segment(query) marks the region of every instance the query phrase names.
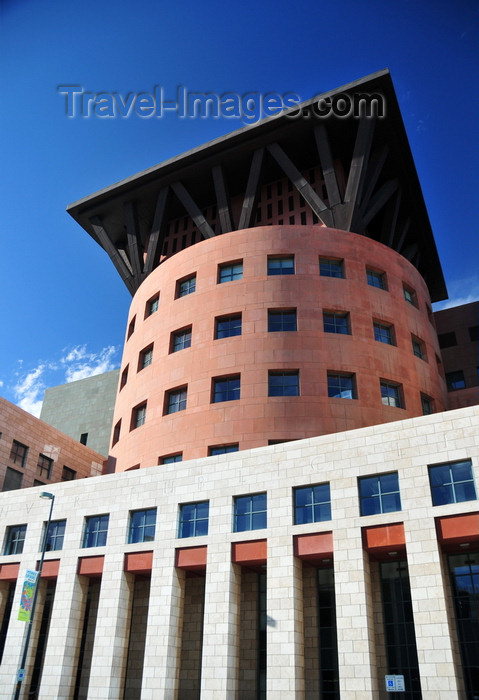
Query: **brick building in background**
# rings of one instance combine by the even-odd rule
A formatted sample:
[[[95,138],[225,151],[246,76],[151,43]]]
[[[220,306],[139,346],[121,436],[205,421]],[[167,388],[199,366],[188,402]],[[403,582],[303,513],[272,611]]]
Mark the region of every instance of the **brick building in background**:
[[[384,118],[309,120],[278,115],[152,168],[71,205],[68,211],[108,253],[132,295],[114,415],[108,474],[95,479],[51,486],[55,504],[23,697],[30,691],[39,699],[210,700],[358,700],[390,697],[384,680],[405,684],[404,700],[472,700],[479,694],[479,603],[478,408],[468,394],[449,412],[448,373],[461,369],[443,361],[430,303],[447,298],[441,268],[390,77],[386,70],[328,94],[352,99],[357,92],[380,95],[388,107]],[[24,573],[37,559],[47,513],[34,488],[0,495],[5,544],[0,563],[2,606],[0,687],[13,689],[24,628],[15,616]]]

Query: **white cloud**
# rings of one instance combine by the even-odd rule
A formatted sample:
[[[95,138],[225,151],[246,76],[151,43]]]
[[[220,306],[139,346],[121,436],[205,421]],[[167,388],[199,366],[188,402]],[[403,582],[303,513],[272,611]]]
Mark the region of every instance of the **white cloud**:
[[[86,355],[86,345],[77,346],[72,349],[68,352],[66,356],[61,358],[61,363],[65,363],[77,361],[83,359]]]
[[[448,283],[449,296],[448,300],[434,304],[434,310],[437,311],[474,302],[479,301],[479,277],[470,277]]]
[[[17,381],[12,390],[13,396],[17,405],[33,415],[39,417],[42,405],[45,388],[75,381],[116,369],[119,363],[114,360],[118,349],[114,346],[108,346],[97,352],[88,352],[86,345],[80,345],[69,349],[63,350],[59,360],[40,361],[35,368],[28,371],[22,371],[24,366],[23,360],[19,360],[19,370],[17,374]]]
[[[65,372],[65,378],[67,383],[93,376],[115,369],[116,364],[113,359],[117,349],[113,346],[109,346],[103,349],[98,353],[87,353],[85,346],[79,346],[69,352],[65,358],[62,358],[62,363],[67,366]]]
[[[17,400],[17,405],[34,416],[39,417],[43,400],[39,397],[43,395],[45,387],[42,377],[46,368],[45,364],[41,363],[38,367],[30,371],[20,379],[20,381],[13,387],[14,394]]]

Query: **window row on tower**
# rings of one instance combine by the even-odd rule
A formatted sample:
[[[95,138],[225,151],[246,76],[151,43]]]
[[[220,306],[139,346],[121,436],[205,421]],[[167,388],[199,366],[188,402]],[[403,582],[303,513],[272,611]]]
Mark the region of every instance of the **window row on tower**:
[[[269,276],[296,275],[295,255],[267,255],[265,274]],[[319,257],[319,276],[340,279],[347,279],[345,260],[341,258]],[[218,264],[217,273],[217,285],[243,279],[243,259]],[[175,281],[174,299],[185,297],[197,291],[197,273],[192,273]],[[369,286],[386,291],[389,289],[387,273],[374,267],[366,266],[365,271],[365,281]],[[145,302],[144,320],[158,311],[160,303],[160,293],[158,292]],[[405,301],[415,307],[419,308],[418,298],[415,290],[403,282],[403,294]],[[127,338],[131,337],[135,329],[136,319],[136,314],[131,320],[128,327]],[[426,303],[426,310],[431,323],[433,318],[431,308]]]
[[[298,316],[296,308],[272,308],[267,310],[267,332],[294,332],[298,330]],[[243,335],[243,320],[241,311],[225,315],[217,316],[214,320],[214,326],[212,336],[214,340]],[[353,335],[350,313],[343,311],[323,310],[322,329],[324,333],[344,335]],[[371,326],[371,337],[378,342],[394,346],[398,345],[394,324],[383,319],[373,318]],[[171,354],[191,347],[192,341],[193,326],[191,324],[171,331],[168,346],[168,353]],[[154,343],[150,343],[140,351],[137,364],[137,372],[152,364],[153,358]],[[411,333],[411,350],[414,355],[423,360],[427,361],[426,346],[424,340]],[[127,383],[129,367],[127,365],[121,374],[120,390]]]
[[[300,369],[268,370],[268,397],[300,397]],[[352,400],[359,399],[355,373],[331,370],[326,371],[327,394],[329,398]],[[223,376],[213,377],[211,383],[210,404],[239,400],[241,396],[241,373],[236,373]],[[379,379],[378,395],[383,405],[404,409],[406,405],[403,387],[400,383],[386,379]],[[188,396],[188,385],[182,385],[165,391],[163,406],[163,416],[169,415],[183,411],[187,409]],[[144,425],[147,419],[147,399],[132,409],[129,427],[130,432]],[[434,413],[434,399],[421,392],[421,402],[423,415]],[[114,426],[112,446],[116,444],[120,438],[122,419]]]

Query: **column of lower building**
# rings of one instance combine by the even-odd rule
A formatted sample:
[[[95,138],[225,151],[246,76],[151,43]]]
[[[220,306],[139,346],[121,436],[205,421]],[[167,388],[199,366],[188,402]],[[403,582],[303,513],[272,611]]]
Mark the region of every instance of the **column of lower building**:
[[[175,700],[177,696],[181,643],[181,634],[183,615],[185,572],[174,567],[174,547],[171,541],[164,540],[155,544],[152,567],[150,592],[141,695],[141,700]]]
[[[451,631],[448,620],[446,594],[441,565],[441,553],[433,520],[426,521],[422,518],[406,520],[405,531],[407,542],[408,566],[421,687],[423,700],[455,700],[464,693],[458,686],[458,670],[455,666]]]
[[[39,700],[50,700],[54,697],[58,700],[69,700],[73,695],[74,683],[78,662],[78,655],[89,581],[87,577],[77,575],[77,556],[62,560],[56,585],[55,597],[52,610],[39,694]]]
[[[208,544],[205,589],[201,684],[201,700],[228,700],[236,695],[238,690],[239,642],[239,622],[241,587],[241,568],[231,562],[231,543],[223,538],[215,538]]]
[[[337,621],[338,662],[341,700],[356,700],[379,697],[376,663],[373,608],[371,596],[371,586],[368,554],[363,550],[360,528],[346,528],[338,527],[333,530],[334,542],[334,569]]]
[[[124,572],[124,553],[122,549],[116,551],[111,547],[105,556],[102,574],[102,579],[95,630],[95,635],[88,687],[88,698],[99,698],[103,700],[122,697],[124,687],[134,582],[134,576]]]
[[[280,533],[284,528],[278,527],[278,534],[268,537],[267,582],[267,679],[266,683],[268,700],[299,700],[304,697],[305,688],[304,681],[304,642],[303,617],[302,562],[294,556],[293,541],[290,534]]]

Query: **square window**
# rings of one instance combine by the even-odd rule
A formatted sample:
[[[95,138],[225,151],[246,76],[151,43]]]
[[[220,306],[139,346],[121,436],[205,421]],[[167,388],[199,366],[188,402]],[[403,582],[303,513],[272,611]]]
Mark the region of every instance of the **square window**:
[[[153,343],[140,352],[138,366],[138,372],[145,368],[151,365],[153,356]]]
[[[397,471],[391,473],[378,475],[359,479],[359,489],[361,512],[362,516],[379,514],[400,511],[401,507],[398,478]]]
[[[46,522],[44,526],[44,531],[46,536],[45,551],[55,551],[62,550],[66,525],[66,520],[51,521],[47,532],[46,530]]]
[[[28,447],[13,439],[10,455],[10,460],[15,464],[23,468],[25,465],[28,452]]]
[[[238,497],[234,498],[234,532],[239,532],[248,531],[266,528],[267,524],[267,513],[266,509],[267,499],[266,493],[261,493],[257,494]]]
[[[268,376],[268,396],[272,397],[277,396],[299,396],[299,370],[292,370],[290,371],[269,371]]]
[[[177,282],[176,297],[177,298],[183,297],[195,292],[196,290],[196,274]]]
[[[268,332],[295,331],[297,330],[297,316],[296,309],[268,309]]]
[[[242,279],[243,275],[243,261],[238,261],[233,263],[228,263],[219,265],[218,270],[218,282],[219,284],[236,280]]]
[[[439,334],[438,335],[439,346],[442,350],[447,348],[457,346],[457,341],[455,331],[448,332]]]
[[[170,414],[181,411],[186,409],[187,399],[187,387],[182,388],[173,390],[166,392],[166,404],[165,413]]]
[[[402,391],[400,385],[395,383],[384,380],[380,380],[381,399],[383,405],[388,405],[393,406],[399,408],[403,408]]]
[[[279,275],[292,275],[295,273],[294,262],[294,256],[280,256],[278,257],[268,256],[267,265],[267,272],[268,276]]]
[[[404,285],[403,286],[403,291],[405,300],[410,304],[418,308],[418,304],[416,292],[411,288]]]
[[[170,352],[173,353],[191,347],[192,326],[187,327],[187,328],[173,332],[171,335],[170,346]]]
[[[232,375],[234,376],[214,378],[212,385],[212,403],[215,403],[240,399],[240,375]]]
[[[209,504],[208,500],[201,502],[180,505],[180,514],[178,536],[180,538],[185,538],[206,535],[208,534]]]
[[[133,333],[135,329],[136,317],[136,315],[135,315],[130,322],[128,326],[127,337],[127,339],[129,339]]]
[[[101,515],[86,517],[85,524],[82,547],[85,548],[97,547],[106,545],[109,520],[109,514]]]
[[[162,465],[180,462],[182,461],[182,453],[176,453],[176,454],[164,456],[165,457],[160,457],[159,460],[158,464]]]
[[[120,438],[121,428],[121,418],[114,427],[112,441],[112,446],[113,446],[118,442]]]
[[[67,481],[74,480],[76,477],[76,471],[64,465],[62,471],[62,481]]]
[[[446,463],[429,467],[429,475],[432,499],[433,505],[436,506],[473,500],[477,498],[472,468],[471,459],[457,462]]]
[[[145,307],[145,318],[149,317],[151,315],[157,311],[159,306],[159,294],[156,294],[156,295],[147,301]]]
[[[327,521],[331,519],[330,487],[329,483],[325,483],[317,485],[297,488],[294,489],[294,494],[295,524],[303,524],[316,522]]]
[[[421,394],[421,401],[422,411],[423,415],[429,415],[434,413],[434,402],[432,398],[424,394]]]
[[[383,324],[378,322],[374,322],[373,325],[374,333],[374,337],[376,341],[391,345],[395,345],[395,340],[394,327],[389,324]]]
[[[339,278],[344,278],[344,269],[343,260],[337,259],[320,258],[319,260],[320,276],[323,276]]]
[[[238,336],[242,334],[242,314],[236,314],[229,316],[217,317],[215,321],[215,339],[220,339],[228,337]]]
[[[345,313],[323,312],[323,326],[324,332],[329,333],[346,334],[350,334],[349,314]]]
[[[235,452],[239,451],[239,443],[233,443],[233,444],[213,446],[209,446],[209,456],[221,455]]]
[[[2,488],[2,492],[13,490],[20,488],[22,483],[23,477],[23,473],[13,469],[9,467],[7,467],[3,484]]]
[[[134,408],[132,412],[132,420],[131,429],[133,430],[145,424],[146,418],[146,412],[147,404],[145,403],[141,405]]]
[[[13,554],[21,554],[23,551],[27,527],[27,524],[15,525],[7,528],[7,536],[4,554],[6,555]]]
[[[367,281],[368,285],[381,289],[385,290],[387,289],[385,273],[377,271],[368,268],[366,269]]]
[[[464,374],[462,370],[456,370],[458,371],[447,372],[445,376],[448,390],[451,391],[461,389],[466,387],[465,381]]]
[[[479,325],[477,325],[468,328],[469,335],[470,339],[471,342],[475,342],[479,340]]]
[[[152,507],[151,509],[132,511],[130,514],[130,520],[128,538],[128,543],[150,542],[154,540],[155,536],[156,519],[157,509]]]
[[[417,357],[421,359],[425,360],[426,358],[425,346],[423,341],[417,337],[413,335],[411,335],[412,346],[413,354]]]
[[[43,479],[51,479],[51,475],[53,464],[53,459],[49,458],[43,454],[39,454],[36,472],[39,477]]]
[[[327,378],[328,386],[328,398],[354,399],[358,398],[357,397],[355,383],[355,378],[353,374],[349,374],[328,372]]]
[[[128,377],[129,365],[127,365],[124,369],[121,374],[120,385],[120,392],[126,384],[128,379]]]

